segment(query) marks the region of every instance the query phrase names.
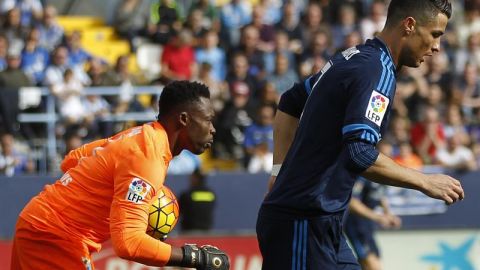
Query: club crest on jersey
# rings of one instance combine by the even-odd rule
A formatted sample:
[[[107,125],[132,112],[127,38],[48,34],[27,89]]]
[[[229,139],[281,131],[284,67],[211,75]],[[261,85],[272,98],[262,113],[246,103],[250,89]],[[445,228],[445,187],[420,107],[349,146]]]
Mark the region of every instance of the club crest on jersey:
[[[374,90],[373,90],[366,110],[365,117],[369,120],[375,123],[376,125],[381,126],[382,121],[385,115],[385,113],[389,103],[389,99],[385,96],[378,92]]]
[[[138,204],[141,203],[148,193],[151,187],[147,182],[138,178],[133,178],[133,179],[129,186],[129,189],[126,196],[126,200],[133,202]]]

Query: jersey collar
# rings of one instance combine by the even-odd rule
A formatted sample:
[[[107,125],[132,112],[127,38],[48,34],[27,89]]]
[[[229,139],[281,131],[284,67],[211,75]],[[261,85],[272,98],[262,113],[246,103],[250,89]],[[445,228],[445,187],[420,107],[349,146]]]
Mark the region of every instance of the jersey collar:
[[[385,52],[392,62],[393,63],[394,63],[393,58],[391,52],[389,48],[381,38],[377,37],[376,36],[373,40],[372,38],[372,42],[378,46],[381,50]],[[395,73],[396,73],[396,66],[394,65],[392,66]]]

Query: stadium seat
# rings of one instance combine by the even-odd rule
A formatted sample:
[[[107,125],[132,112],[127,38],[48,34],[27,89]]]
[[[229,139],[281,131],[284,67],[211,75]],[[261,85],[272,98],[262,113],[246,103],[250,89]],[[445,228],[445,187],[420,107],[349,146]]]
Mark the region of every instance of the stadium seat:
[[[114,28],[106,26],[103,26],[99,27],[94,27],[86,29],[81,30],[81,34],[82,44],[85,44],[91,42],[100,42],[111,41],[117,39],[116,34]]]
[[[162,53],[163,48],[159,44],[146,43],[141,45],[137,50],[137,63],[139,68],[145,75],[148,79],[152,79],[157,78],[161,70],[160,58]]]
[[[87,16],[58,16],[57,19],[58,19],[58,23],[64,28],[65,32],[70,32],[76,30],[82,30],[92,28],[90,27],[102,26],[104,25],[104,21],[100,18]]]
[[[83,48],[92,54],[105,60],[113,66],[116,62],[118,57],[124,55],[130,54],[130,49],[129,45],[127,41],[119,40],[113,41],[105,41],[101,42],[95,41],[91,41],[87,43],[82,42]]]

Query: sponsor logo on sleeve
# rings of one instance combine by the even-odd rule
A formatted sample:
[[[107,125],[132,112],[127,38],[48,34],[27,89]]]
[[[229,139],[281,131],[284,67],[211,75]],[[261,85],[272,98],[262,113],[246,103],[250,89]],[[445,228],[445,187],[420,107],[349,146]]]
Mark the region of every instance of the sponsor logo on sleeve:
[[[346,60],[348,60],[356,54],[360,53],[360,52],[356,47],[352,47],[347,49],[343,51],[342,50],[342,54]]]
[[[139,204],[143,202],[144,199],[148,193],[151,187],[147,182],[141,179],[137,178],[133,178],[133,179],[129,186],[129,189],[126,196],[126,200]]]
[[[376,125],[381,126],[381,124],[386,112],[386,110],[389,104],[389,99],[385,96],[378,92],[374,90],[373,90],[365,113],[365,117],[376,124]]]

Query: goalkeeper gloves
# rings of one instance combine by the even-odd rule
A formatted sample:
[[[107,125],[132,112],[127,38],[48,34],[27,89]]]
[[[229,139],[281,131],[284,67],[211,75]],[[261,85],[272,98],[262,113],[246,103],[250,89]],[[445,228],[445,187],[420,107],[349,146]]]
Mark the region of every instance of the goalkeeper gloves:
[[[198,270],[228,270],[230,267],[229,258],[224,252],[213,246],[208,245],[204,245],[200,247],[194,244],[187,244],[182,247],[183,253],[183,257],[182,266],[195,268]]]

